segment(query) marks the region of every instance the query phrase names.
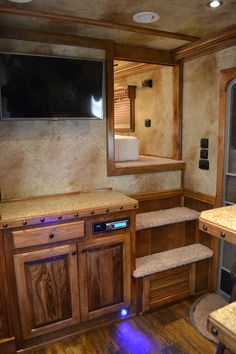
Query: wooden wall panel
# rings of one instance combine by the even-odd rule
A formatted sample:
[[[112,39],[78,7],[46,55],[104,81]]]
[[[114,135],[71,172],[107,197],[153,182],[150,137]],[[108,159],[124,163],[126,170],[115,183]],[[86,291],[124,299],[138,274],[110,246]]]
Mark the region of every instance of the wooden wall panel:
[[[155,253],[160,252],[166,251],[171,249],[181,247],[195,243],[196,243],[196,221],[192,221],[188,222],[167,225],[154,228],[137,231],[136,236],[136,253],[137,257],[141,257]]]
[[[210,287],[210,291],[214,292],[215,291],[217,290],[218,274],[219,263],[220,249],[220,244],[221,240],[216,237],[210,235],[205,233],[206,232],[199,231],[198,237],[199,243],[200,243],[210,248],[213,252],[213,257],[211,263],[211,268]]]
[[[175,189],[177,190],[161,191],[163,192],[153,193],[140,194],[130,195],[130,196],[139,201],[139,208],[137,209],[137,213],[141,213],[160,210],[165,209],[181,206],[182,202],[183,193],[182,189]]]
[[[8,292],[6,272],[6,267],[4,253],[3,242],[3,238],[2,229],[0,232],[0,286],[0,336],[0,340],[3,338],[9,337],[10,333],[8,326],[7,316],[8,300]]]
[[[196,275],[195,292],[196,294],[210,290],[209,289],[209,284],[210,284],[209,280],[210,280],[209,276],[210,272],[211,261],[210,259],[206,259],[196,263]]]

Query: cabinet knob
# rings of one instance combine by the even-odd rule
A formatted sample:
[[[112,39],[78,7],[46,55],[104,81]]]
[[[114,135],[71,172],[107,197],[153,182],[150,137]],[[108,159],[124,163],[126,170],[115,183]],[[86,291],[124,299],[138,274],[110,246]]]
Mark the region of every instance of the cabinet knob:
[[[90,213],[92,216],[94,214],[94,210],[93,209]]]
[[[4,228],[7,228],[8,226],[7,222],[6,224],[5,222],[3,225]]]
[[[71,256],[74,256],[78,253],[75,251],[74,250],[71,254],[73,255]]]
[[[58,216],[58,219],[61,220],[62,218],[62,216]]]
[[[122,206],[121,205],[120,210],[123,210],[124,207]]]
[[[203,225],[203,230],[206,231],[208,230],[208,227],[205,225]]]
[[[45,221],[45,218],[41,218],[40,221],[43,222]]]
[[[220,236],[223,238],[225,238],[226,234],[224,232],[220,232]]]
[[[104,211],[109,212],[111,210],[108,208]]]
[[[216,336],[219,334],[218,328],[216,327],[212,327],[211,330],[212,334]]]
[[[50,235],[49,233],[49,238],[52,239],[53,239],[55,235],[52,233]]]
[[[27,225],[27,221],[23,221],[22,224],[22,225],[26,226],[24,225]]]
[[[78,217],[79,215],[79,213],[77,211],[74,215],[74,217]]]

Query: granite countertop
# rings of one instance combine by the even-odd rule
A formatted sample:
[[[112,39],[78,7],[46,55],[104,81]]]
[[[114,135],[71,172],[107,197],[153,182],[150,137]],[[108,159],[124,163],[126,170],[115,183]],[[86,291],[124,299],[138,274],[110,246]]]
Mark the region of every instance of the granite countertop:
[[[2,228],[4,223],[8,223],[10,227],[9,222],[24,219],[28,221],[33,218],[41,216],[49,216],[77,212],[84,216],[97,213],[101,214],[110,211],[112,212],[122,210],[129,210],[137,208],[138,204],[136,200],[119,193],[112,190],[101,190],[103,191],[85,192],[35,198],[27,200],[21,200],[5,202],[0,202],[0,221],[2,224]]]
[[[228,206],[209,210],[201,212],[200,216],[200,220],[204,221],[205,222],[210,222],[210,223],[220,227],[229,231],[236,234],[236,205],[231,205],[233,206]]]
[[[210,319],[214,320],[216,322],[221,326],[223,327],[228,331],[235,336],[236,336],[236,302],[233,302],[215,311],[210,314]]]

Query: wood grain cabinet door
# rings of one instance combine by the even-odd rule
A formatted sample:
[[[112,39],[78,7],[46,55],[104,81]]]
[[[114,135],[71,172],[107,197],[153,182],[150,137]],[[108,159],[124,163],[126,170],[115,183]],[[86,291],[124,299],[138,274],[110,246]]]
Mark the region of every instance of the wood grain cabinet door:
[[[72,244],[15,255],[14,260],[18,297],[20,311],[22,330],[24,339],[35,337],[47,333],[78,323],[80,321],[79,298],[78,269],[76,245]]]
[[[84,320],[92,319],[112,312],[117,311],[123,307],[127,307],[130,305],[131,289],[130,247],[130,236],[128,233],[123,235],[108,237],[91,241],[82,247],[79,252],[80,285],[81,297],[81,319]]]

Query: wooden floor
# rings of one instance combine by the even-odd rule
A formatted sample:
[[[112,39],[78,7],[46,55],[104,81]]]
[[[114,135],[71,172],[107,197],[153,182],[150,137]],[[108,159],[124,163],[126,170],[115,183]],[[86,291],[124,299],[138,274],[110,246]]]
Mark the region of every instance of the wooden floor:
[[[215,354],[215,345],[198,333],[192,325],[189,318],[189,311],[193,301],[187,300],[179,303],[153,313],[144,315],[119,323],[98,330],[94,330],[79,336],[75,339],[55,344],[31,353],[36,354],[60,354],[64,353],[69,354],[149,354],[169,354],[173,353],[208,354]]]

